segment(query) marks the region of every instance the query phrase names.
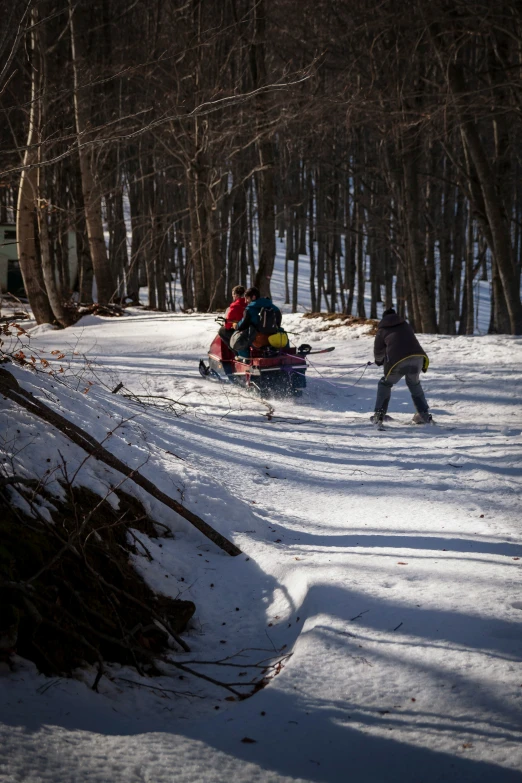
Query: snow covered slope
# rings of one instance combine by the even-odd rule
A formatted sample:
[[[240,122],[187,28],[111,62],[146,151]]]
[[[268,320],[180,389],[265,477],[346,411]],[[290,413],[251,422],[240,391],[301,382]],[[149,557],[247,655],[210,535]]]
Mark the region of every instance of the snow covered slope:
[[[40,330],[31,339],[34,351],[64,350],[70,371],[79,375],[74,390],[47,379],[44,389],[48,402],[99,438],[122,459],[133,465],[239,545],[245,555],[230,559],[157,502],[136,490],[157,518],[175,530],[174,541],[146,541],[155,561],[139,560],[139,566],[154,589],[195,600],[198,616],[187,638],[192,650],[179,660],[216,660],[242,653],[231,661],[251,664],[275,655],[275,649],[294,652],[277,675],[255,696],[239,703],[226,700],[226,691],[165,677],[152,684],[206,698],[177,697],[117,680],[102,680],[98,696],[81,681],[47,680],[21,661],[16,673],[0,673],[0,781],[106,782],[353,781],[359,783],[455,781],[522,781],[522,605],[520,520],[522,339],[501,336],[463,337],[421,336],[432,363],[423,383],[437,427],[419,429],[408,425],[413,408],[404,385],[393,390],[388,430],[376,433],[369,424],[379,372],[364,365],[372,356],[372,341],[363,327],[330,329],[300,316],[284,316],[297,342],[336,346],[334,353],[315,357],[303,399],[277,403],[270,421],[264,405],[241,390],[200,379],[196,368],[216,329],[212,317],[136,313],[122,320],[99,318],[62,332]],[[3,442],[25,447],[17,459],[26,465],[57,459],[57,446],[73,466],[82,458],[71,445],[2,402]],[[143,408],[109,392],[120,382],[135,394],[179,400],[176,411]],[[82,479],[104,492],[114,477],[86,462]],[[243,670],[212,667],[206,670],[239,683]],[[26,371],[15,370],[21,384],[42,394]],[[97,361],[86,372],[82,353]]]

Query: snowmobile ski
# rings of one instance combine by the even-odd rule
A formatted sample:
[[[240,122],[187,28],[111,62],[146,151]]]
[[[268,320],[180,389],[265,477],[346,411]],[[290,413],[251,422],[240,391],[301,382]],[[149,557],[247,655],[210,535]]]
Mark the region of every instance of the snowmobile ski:
[[[306,355],[314,354],[318,354],[331,352],[335,350],[335,346],[334,346],[319,350],[312,350],[307,352]]]
[[[202,377],[208,377],[210,373],[210,367],[206,365],[203,359],[201,359],[198,368],[200,373]]]

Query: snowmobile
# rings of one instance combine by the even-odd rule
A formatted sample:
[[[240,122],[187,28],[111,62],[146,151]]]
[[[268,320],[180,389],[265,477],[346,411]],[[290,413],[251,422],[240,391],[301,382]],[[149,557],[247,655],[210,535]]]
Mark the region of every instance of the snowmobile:
[[[297,348],[288,346],[283,349],[276,349],[269,346],[261,348],[249,347],[250,358],[237,356],[217,334],[208,351],[208,364],[201,358],[199,365],[199,372],[203,377],[222,381],[228,381],[256,391],[263,397],[299,397],[306,386],[306,372],[307,366],[306,356],[310,353],[314,353],[309,345],[303,344]]]

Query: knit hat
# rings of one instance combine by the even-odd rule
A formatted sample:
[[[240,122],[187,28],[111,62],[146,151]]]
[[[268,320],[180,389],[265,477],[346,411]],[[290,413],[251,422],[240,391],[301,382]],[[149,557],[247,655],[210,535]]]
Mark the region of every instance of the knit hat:
[[[385,316],[397,314],[394,308],[392,307],[390,307],[383,312],[383,317]]]

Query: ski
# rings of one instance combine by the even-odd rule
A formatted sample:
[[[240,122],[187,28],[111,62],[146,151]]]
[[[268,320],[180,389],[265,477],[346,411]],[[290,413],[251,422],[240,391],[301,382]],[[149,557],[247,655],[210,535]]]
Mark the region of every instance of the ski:
[[[376,430],[381,431],[403,426],[410,427],[417,427],[418,429],[435,427],[439,429],[445,429],[450,431],[456,429],[455,427],[442,427],[432,419],[432,420],[423,424],[416,423],[412,421],[401,421],[387,414],[386,414],[383,421],[379,422],[373,422],[370,418],[370,422]],[[393,421],[393,425],[391,428],[388,426],[384,426],[384,423],[388,423]]]
[[[335,346],[334,346],[319,350],[315,350],[307,352],[305,355],[318,354],[331,352],[335,350]]]

